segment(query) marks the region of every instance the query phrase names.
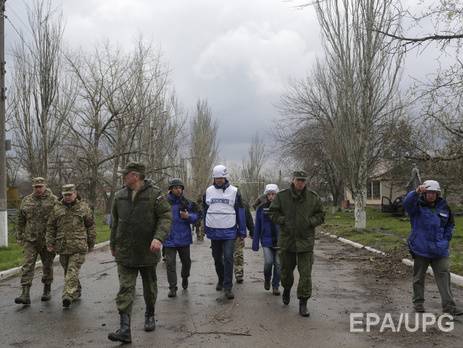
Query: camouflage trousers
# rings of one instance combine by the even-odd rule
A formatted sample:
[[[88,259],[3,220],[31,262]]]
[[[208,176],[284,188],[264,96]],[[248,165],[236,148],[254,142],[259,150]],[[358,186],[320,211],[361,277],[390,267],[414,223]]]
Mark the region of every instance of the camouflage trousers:
[[[236,279],[243,279],[244,275],[244,261],[243,250],[245,246],[245,240],[240,238],[237,238],[235,242],[234,257],[234,274]]]
[[[148,314],[149,313],[154,314],[155,305],[157,297],[157,284],[156,265],[143,267],[128,267],[118,262],[117,267],[120,287],[116,299],[116,304],[120,314],[131,314],[136,290],[136,281],[139,272],[141,276],[143,285],[143,294]]]
[[[79,275],[81,267],[85,260],[85,253],[78,253],[74,254],[60,254],[60,262],[64,270],[64,279],[63,298],[69,298],[73,300],[78,299],[81,295],[81,285],[79,279]]]
[[[299,281],[297,289],[297,297],[300,299],[307,299],[311,297],[312,291],[312,281],[311,276],[313,260],[313,252],[308,252],[298,253],[294,252],[280,251],[281,273],[281,283],[284,289],[291,288],[294,282],[294,277],[293,272],[297,265],[299,276]]]
[[[194,225],[194,228],[197,238],[198,241],[203,241],[204,239],[205,233],[204,229],[204,225],[201,223]]]
[[[22,267],[21,286],[31,286],[34,277],[35,265],[39,254],[42,262],[42,283],[47,284],[51,284],[53,280],[53,261],[56,254],[52,252],[48,252],[44,244],[35,242],[25,241],[23,246],[24,262]]]

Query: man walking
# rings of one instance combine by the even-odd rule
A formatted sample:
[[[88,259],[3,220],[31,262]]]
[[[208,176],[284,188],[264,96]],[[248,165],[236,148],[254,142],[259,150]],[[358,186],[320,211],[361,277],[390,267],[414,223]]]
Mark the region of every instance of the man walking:
[[[439,183],[434,180],[426,180],[413,191],[409,192],[403,202],[404,207],[409,215],[412,228],[408,241],[409,248],[414,260],[413,275],[413,303],[416,312],[425,312],[424,303],[424,289],[426,273],[429,265],[431,265],[441,298],[443,312],[454,316],[463,314],[462,310],[457,308],[451,291],[449,265],[449,245],[455,225],[452,213],[445,199],[441,197],[441,191]]]
[[[238,237],[235,242],[234,261],[234,271],[236,282],[240,284],[244,282],[244,255],[245,239]],[[249,232],[250,237],[253,238],[254,232],[254,223],[252,215],[250,211],[249,204],[244,200],[242,200],[243,205],[245,212],[246,227]]]
[[[144,331],[155,331],[155,304],[157,296],[157,285],[156,266],[160,259],[160,251],[164,240],[170,231],[171,223],[171,214],[170,207],[160,189],[156,187],[149,181],[145,179],[145,166],[140,163],[130,162],[122,172],[125,187],[116,193],[112,208],[113,223],[111,227],[110,245],[111,253],[115,258],[117,265],[120,287],[116,298],[116,302],[120,317],[120,328],[107,336],[112,341],[119,341],[125,343],[131,343],[131,318],[132,308],[135,297],[135,288],[138,272],[141,276],[143,284],[143,294],[146,306]]]
[[[169,285],[169,290],[168,297],[176,297],[177,289],[176,256],[178,252],[182,267],[181,271],[182,283],[182,288],[187,289],[191,266],[190,249],[192,242],[192,235],[191,224],[195,224],[198,219],[198,215],[196,211],[195,204],[183,196],[184,184],[180,179],[176,178],[170,181],[169,186],[169,192],[167,195],[167,199],[171,206],[172,218],[172,225],[168,236],[164,243],[163,250],[165,251],[167,276]]]
[[[238,237],[242,239],[246,238],[245,212],[242,203],[241,196],[237,188],[229,183],[228,178],[228,172],[226,167],[222,165],[217,165],[213,170],[213,184],[207,189],[203,199],[205,222],[205,231],[207,236],[211,241],[212,254],[214,259],[216,272],[218,277],[218,282],[216,286],[217,291],[224,289],[226,299],[233,299],[234,295],[232,291],[233,277],[233,257],[235,241]]]
[[[45,179],[41,177],[32,178],[33,193],[27,196],[22,200],[17,219],[17,243],[23,246],[24,252],[24,263],[22,267],[22,273],[21,280],[22,292],[20,296],[15,299],[15,303],[27,305],[31,304],[30,297],[30,289],[34,275],[36,261],[39,254],[42,262],[42,282],[44,285],[41,301],[49,301],[51,297],[51,284],[53,280],[53,261],[55,256],[55,252],[49,252],[46,247],[45,238],[48,219],[57,199],[46,185]]]
[[[280,250],[281,274],[281,283],[284,289],[282,299],[284,304],[288,305],[290,301],[291,288],[294,282],[294,270],[297,264],[300,277],[297,290],[297,296],[299,300],[299,314],[305,317],[309,316],[309,312],[307,308],[307,301],[311,297],[312,289],[312,282],[311,275],[313,260],[313,252],[315,236],[315,227],[324,222],[324,214],[321,201],[318,195],[306,187],[306,173],[303,171],[297,171],[293,173],[293,179],[290,188],[279,192],[269,207],[269,212],[271,220],[276,224],[280,225],[280,237],[278,241],[278,246]]]
[[[93,214],[88,204],[78,199],[77,192],[74,184],[67,184],[62,187],[62,191],[63,199],[55,205],[48,221],[46,240],[48,252],[57,252],[60,256],[60,262],[64,270],[65,278],[62,299],[62,303],[65,308],[69,307],[73,301],[78,300],[81,296],[81,287],[79,279],[79,275],[80,269],[85,260],[85,256],[87,252],[92,250],[95,244],[96,238],[96,232]]]

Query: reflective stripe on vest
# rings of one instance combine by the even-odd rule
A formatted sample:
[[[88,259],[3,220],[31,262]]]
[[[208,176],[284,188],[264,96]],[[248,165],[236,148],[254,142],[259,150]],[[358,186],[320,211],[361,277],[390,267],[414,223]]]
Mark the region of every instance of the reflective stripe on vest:
[[[225,191],[222,189],[217,189],[213,186],[209,187],[206,192],[206,203],[208,206],[206,217],[206,226],[212,228],[218,228],[222,229],[235,227],[236,223],[236,213],[234,207],[238,190],[235,186],[230,185]]]

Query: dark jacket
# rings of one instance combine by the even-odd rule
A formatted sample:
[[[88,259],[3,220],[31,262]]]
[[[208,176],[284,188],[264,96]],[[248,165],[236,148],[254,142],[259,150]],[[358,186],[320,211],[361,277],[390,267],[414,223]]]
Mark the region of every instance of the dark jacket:
[[[171,193],[168,193],[167,199],[171,206],[172,218],[172,223],[169,235],[165,241],[163,246],[173,248],[187,246],[192,244],[192,237],[191,224],[195,224],[199,217],[197,212],[196,205],[183,196],[177,197]],[[180,211],[184,211],[188,211],[189,216],[187,220],[181,219],[180,215]]]
[[[293,184],[290,188],[280,191],[270,205],[270,219],[276,224],[280,226],[280,236],[278,244],[282,251],[297,252],[313,252],[315,234],[315,227],[323,223],[325,214],[323,210],[321,201],[318,195],[314,192],[306,188],[300,193],[295,192]]]
[[[259,247],[259,241],[262,247],[273,247],[277,246],[279,235],[279,226],[273,223],[269,217],[264,211],[264,209],[268,209],[270,205],[270,202],[266,202],[258,207],[256,213],[256,220],[252,245],[252,250],[258,251]]]
[[[428,258],[440,258],[449,256],[449,243],[452,237],[454,226],[454,219],[452,214],[445,199],[438,197],[434,207],[429,206],[416,191],[410,191],[407,195],[403,202],[404,207],[410,217],[410,221],[412,229],[408,239],[408,244],[411,251],[417,255]]]
[[[110,246],[116,253],[116,261],[128,267],[135,267],[150,266],[156,264],[159,259],[159,253],[151,253],[150,249],[150,245],[153,239],[157,239],[163,242],[170,231],[172,217],[171,216],[171,208],[164,195],[162,195],[160,189],[156,187],[149,181],[145,180],[144,185],[132,202],[132,190],[126,187],[116,193],[112,208],[112,221],[110,242]]]

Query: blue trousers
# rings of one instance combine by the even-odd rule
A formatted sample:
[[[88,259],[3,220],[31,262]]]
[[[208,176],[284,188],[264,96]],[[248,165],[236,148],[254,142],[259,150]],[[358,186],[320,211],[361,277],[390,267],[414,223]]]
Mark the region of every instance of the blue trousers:
[[[216,272],[217,274],[219,283],[223,283],[223,289],[231,289],[233,284],[232,282],[233,276],[233,267],[234,261],[233,256],[234,252],[235,240],[231,239],[232,240],[211,240],[212,255],[214,259]]]

